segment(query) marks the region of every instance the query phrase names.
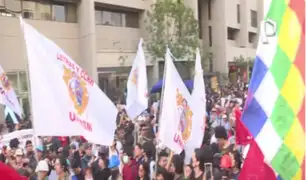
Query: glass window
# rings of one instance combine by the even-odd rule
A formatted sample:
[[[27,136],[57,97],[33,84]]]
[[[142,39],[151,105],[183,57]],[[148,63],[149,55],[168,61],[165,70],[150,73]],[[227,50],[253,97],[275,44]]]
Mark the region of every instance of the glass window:
[[[253,10],[251,10],[251,26],[255,28],[257,28],[257,12]]]
[[[101,10],[101,9],[95,11],[95,23],[98,25],[106,25],[113,26],[126,27],[139,28],[139,13],[135,12],[124,12],[105,10]]]
[[[29,98],[27,97],[20,97],[20,102],[23,109],[23,111],[25,115],[29,115],[31,112],[30,111],[30,107]]]
[[[209,46],[212,47],[212,28],[213,27],[209,26]]]
[[[240,6],[241,5],[237,4],[237,22],[239,25],[240,21]]]
[[[12,85],[15,90],[16,92],[18,88],[18,78],[17,73],[7,73],[7,76]]]
[[[213,19],[211,17],[211,0],[208,0],[208,20],[209,20]]]
[[[72,3],[62,4],[55,4],[48,0],[43,1],[29,0],[25,0],[27,1],[23,1],[23,17],[25,18],[39,20],[51,20],[61,22],[75,22],[77,21],[77,17],[76,4]]]
[[[102,11],[96,10],[95,13],[95,19],[96,25],[101,25],[102,23]]]
[[[27,77],[27,73],[25,72],[20,72],[19,75],[19,90],[23,92],[27,92],[28,90]]]
[[[111,17],[112,25],[115,26],[125,26],[125,24],[123,24],[123,17],[125,17],[125,15],[120,13],[115,12],[111,12]]]
[[[52,10],[53,20],[55,21],[62,22],[66,22],[66,9],[64,5],[52,5]]]
[[[102,17],[101,15],[102,21],[102,25],[112,25],[111,20],[111,12],[106,11],[102,11],[101,13]]]

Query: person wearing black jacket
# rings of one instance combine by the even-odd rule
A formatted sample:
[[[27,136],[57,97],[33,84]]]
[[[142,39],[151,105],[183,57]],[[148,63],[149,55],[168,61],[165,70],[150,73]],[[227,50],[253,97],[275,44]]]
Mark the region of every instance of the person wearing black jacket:
[[[109,168],[108,167],[108,159],[104,158],[100,158],[94,163],[93,168],[93,170],[94,180],[108,180],[111,175],[111,172]]]

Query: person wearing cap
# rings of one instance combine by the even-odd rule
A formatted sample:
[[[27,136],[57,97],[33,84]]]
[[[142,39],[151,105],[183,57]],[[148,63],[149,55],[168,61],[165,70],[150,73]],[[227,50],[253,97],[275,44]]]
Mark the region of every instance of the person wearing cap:
[[[17,149],[15,152],[14,156],[16,159],[16,164],[18,169],[23,167],[23,162],[22,159],[23,161],[23,156],[24,154],[22,150],[23,149]]]
[[[43,159],[43,153],[44,149],[43,146],[37,146],[36,149],[37,160],[39,161]]]
[[[37,176],[38,180],[48,180],[49,165],[48,164],[45,160],[40,160],[42,161],[39,161],[35,171],[37,174]]]

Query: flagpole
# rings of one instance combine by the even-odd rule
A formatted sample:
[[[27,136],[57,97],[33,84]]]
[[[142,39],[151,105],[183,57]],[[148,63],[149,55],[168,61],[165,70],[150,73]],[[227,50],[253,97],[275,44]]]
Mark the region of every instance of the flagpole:
[[[165,74],[167,67],[167,63],[165,58],[164,61],[164,68],[162,82],[162,87],[160,99],[160,102],[158,110],[158,123],[157,125],[158,129],[157,133],[159,131],[160,127],[159,128],[160,123],[161,111],[163,103],[164,92],[165,82]],[[155,160],[156,163],[158,163],[158,156],[159,152],[157,147],[156,149]],[[157,174],[157,168],[155,168],[155,177]],[[166,47],[166,53],[169,51],[167,51],[168,49],[168,44]]]
[[[25,43],[26,43],[24,35],[24,31],[23,33],[22,31],[21,35],[23,38],[24,39],[22,45],[22,52],[26,54],[27,65],[26,72],[27,88],[28,92],[28,96],[29,102],[28,100],[30,107],[30,116],[33,118],[29,119],[27,119],[31,121],[32,129],[33,129],[34,141],[33,143],[36,150],[38,144],[37,143],[38,137],[36,135],[34,122],[33,115],[33,110],[32,101],[30,81],[29,70],[29,63],[28,59],[27,50],[25,47]],[[20,18],[23,19],[22,13],[21,12]],[[35,150],[36,158],[37,160],[37,155]],[[21,25],[21,27],[23,32],[23,27]],[[22,2],[23,4],[23,1]]]

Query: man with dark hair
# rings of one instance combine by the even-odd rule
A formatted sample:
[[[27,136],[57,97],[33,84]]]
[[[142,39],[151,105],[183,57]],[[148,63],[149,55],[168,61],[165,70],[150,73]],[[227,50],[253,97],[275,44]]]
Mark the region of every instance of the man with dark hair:
[[[83,180],[85,179],[83,173],[82,175],[81,167],[82,165],[81,160],[84,153],[83,150],[84,152],[84,144],[80,143],[79,145],[79,149],[78,150],[74,152],[71,163],[71,167],[73,171],[73,172],[77,178],[79,180]]]
[[[228,137],[226,129],[222,126],[217,126],[215,129],[215,137],[217,140],[217,142],[221,151],[229,146]]]
[[[166,168],[168,167],[166,167],[168,163],[168,153],[164,150],[162,150],[158,155],[157,173],[158,174],[163,174],[164,178],[167,179],[173,179],[174,177],[171,173],[170,174]]]
[[[138,166],[143,162],[143,148],[141,144],[137,143],[134,148],[134,155],[136,162]]]
[[[205,163],[212,163],[213,161],[213,153],[212,149],[208,146],[207,147],[201,148],[197,148],[195,149],[193,154],[192,155],[192,165],[194,169],[195,180],[202,180],[204,175],[205,169]]]
[[[35,157],[35,154],[33,149],[33,145],[31,140],[27,140],[26,143],[25,147],[26,151],[26,158],[28,159],[29,163],[29,167],[34,171],[37,165],[37,161]]]
[[[133,150],[129,148],[125,148],[124,151],[123,161],[124,165],[122,171],[122,176],[123,180],[135,180],[137,178],[138,174],[138,166],[134,158],[133,157]]]

